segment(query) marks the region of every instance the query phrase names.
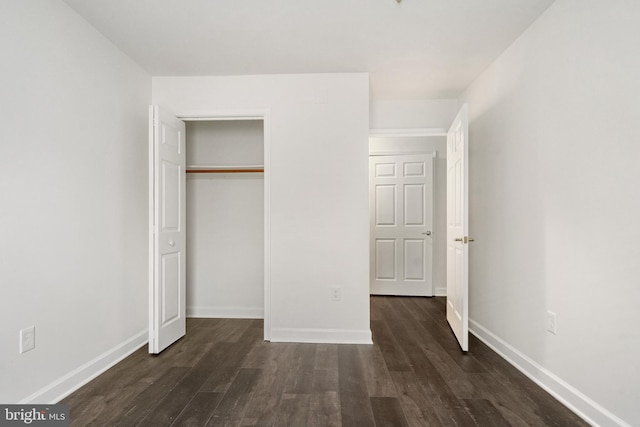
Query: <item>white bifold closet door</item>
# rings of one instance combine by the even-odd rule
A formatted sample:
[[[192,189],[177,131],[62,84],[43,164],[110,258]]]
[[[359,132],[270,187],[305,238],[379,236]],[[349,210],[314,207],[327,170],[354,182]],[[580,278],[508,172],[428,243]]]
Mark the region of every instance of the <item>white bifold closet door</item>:
[[[186,333],[186,271],[185,266],[186,226],[185,203],[185,124],[172,114],[152,106],[150,112],[150,261],[149,324],[149,353],[158,354]]]

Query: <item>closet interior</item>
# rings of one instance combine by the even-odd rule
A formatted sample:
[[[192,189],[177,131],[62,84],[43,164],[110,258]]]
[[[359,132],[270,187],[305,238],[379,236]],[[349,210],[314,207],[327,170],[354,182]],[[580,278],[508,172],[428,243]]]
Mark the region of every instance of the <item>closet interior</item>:
[[[187,281],[187,315],[191,317],[223,317],[264,318],[264,120],[199,120],[186,122],[186,156],[187,170],[186,181],[187,261],[186,265]]]

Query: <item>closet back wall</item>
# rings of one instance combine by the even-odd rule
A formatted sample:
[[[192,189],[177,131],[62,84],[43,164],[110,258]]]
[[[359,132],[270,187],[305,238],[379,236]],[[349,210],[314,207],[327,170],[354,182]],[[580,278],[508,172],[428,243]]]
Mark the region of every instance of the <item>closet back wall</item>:
[[[187,315],[191,317],[264,318],[264,181],[262,173],[199,173],[187,175]],[[232,120],[228,121],[198,121],[186,122],[187,165],[241,166],[246,165],[263,165],[264,152],[263,120]]]

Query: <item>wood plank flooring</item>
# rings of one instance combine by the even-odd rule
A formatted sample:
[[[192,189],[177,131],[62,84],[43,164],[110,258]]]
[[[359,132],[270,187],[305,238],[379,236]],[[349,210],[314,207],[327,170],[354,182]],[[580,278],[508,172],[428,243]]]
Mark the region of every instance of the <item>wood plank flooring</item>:
[[[371,323],[374,345],[356,345],[269,343],[263,341],[262,321],[237,319],[188,319],[188,335],[157,356],[149,356],[144,347],[62,401],[70,406],[72,426],[432,426],[587,426],[584,422],[475,338],[470,336],[470,352],[462,355],[445,319],[444,298],[380,297],[371,297]]]

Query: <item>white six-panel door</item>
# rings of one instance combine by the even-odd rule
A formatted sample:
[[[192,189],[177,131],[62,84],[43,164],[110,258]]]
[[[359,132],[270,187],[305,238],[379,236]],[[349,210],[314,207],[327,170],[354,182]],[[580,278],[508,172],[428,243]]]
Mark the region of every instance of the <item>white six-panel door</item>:
[[[447,135],[447,298],[446,311],[447,319],[463,351],[468,351],[468,244],[470,240],[468,236],[468,109],[465,103],[454,120]]]
[[[158,353],[186,334],[186,286],[185,251],[186,242],[185,187],[185,124],[173,115],[153,106],[150,109],[150,219],[151,223],[150,238],[149,353]]]
[[[433,231],[433,154],[410,154],[412,155],[370,156],[370,293],[381,295],[433,296],[432,273]]]

